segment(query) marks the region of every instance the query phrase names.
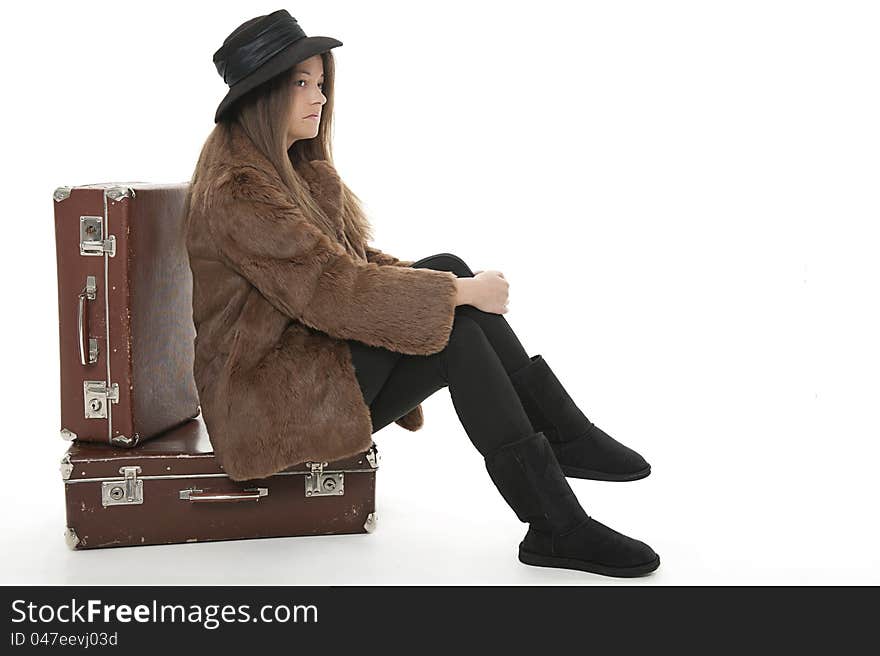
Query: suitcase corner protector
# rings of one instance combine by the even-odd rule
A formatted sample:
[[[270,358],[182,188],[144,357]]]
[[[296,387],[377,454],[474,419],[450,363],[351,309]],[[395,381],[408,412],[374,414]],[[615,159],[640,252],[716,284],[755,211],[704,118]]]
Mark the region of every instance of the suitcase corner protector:
[[[64,534],[65,540],[67,545],[71,550],[75,550],[79,544],[80,540],[76,533],[74,529],[67,527]]]

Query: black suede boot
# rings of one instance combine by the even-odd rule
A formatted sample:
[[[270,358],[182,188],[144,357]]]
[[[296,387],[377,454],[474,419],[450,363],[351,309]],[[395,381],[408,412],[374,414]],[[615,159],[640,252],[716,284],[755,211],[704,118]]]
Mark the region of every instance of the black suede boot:
[[[585,512],[565,478],[549,442],[540,431],[504,446],[485,457],[486,467],[495,485],[520,520],[531,524],[519,548],[519,561],[530,565],[574,569],[617,577],[629,577],[647,574],[659,566],[659,556],[645,543],[622,534],[593,519]]]
[[[577,406],[541,355],[533,355],[529,364],[510,374],[510,378],[535,430],[544,432],[550,442],[565,475],[579,478],[609,481],[630,481],[644,478],[650,474],[650,466],[640,454],[617,441],[591,422]]]

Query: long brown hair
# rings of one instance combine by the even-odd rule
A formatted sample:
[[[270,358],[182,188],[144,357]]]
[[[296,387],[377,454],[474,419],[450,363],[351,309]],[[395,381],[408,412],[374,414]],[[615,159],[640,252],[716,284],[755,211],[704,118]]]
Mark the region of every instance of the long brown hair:
[[[212,156],[227,138],[231,125],[236,122],[250,138],[256,147],[274,166],[297,207],[329,236],[335,239],[337,235],[335,228],[321,207],[314,199],[297,169],[306,161],[323,158],[333,165],[331,139],[334,101],[335,62],[331,51],[321,53],[324,72],[323,92],[327,99],[323,107],[317,135],[313,138],[297,140],[287,149],[287,129],[291,108],[291,87],[293,83],[294,67],[275,77],[242,98],[231,111],[216,124],[203,145],[186,195],[183,224],[185,233],[188,229],[193,190],[201,178],[211,175],[211,164],[217,160]],[[358,196],[342,182],[342,212],[345,225],[344,246],[351,253],[363,256],[362,248],[372,239],[372,228]]]

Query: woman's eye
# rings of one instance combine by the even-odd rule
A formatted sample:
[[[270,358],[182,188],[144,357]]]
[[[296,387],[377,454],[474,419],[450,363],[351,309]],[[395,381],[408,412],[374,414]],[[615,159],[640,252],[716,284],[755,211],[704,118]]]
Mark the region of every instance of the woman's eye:
[[[296,84],[299,84],[300,82],[304,83],[308,81],[306,80],[298,80],[297,79]],[[322,82],[323,83],[318,83],[318,86],[323,89],[324,83]]]

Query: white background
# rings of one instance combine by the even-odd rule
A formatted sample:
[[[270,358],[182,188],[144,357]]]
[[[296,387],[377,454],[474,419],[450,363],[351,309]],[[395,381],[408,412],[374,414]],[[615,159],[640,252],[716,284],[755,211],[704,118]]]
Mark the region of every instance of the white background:
[[[878,224],[880,19],[876,2],[813,2],[334,2],[259,2],[54,2],[4,10],[3,205],[6,220],[4,366],[2,583],[527,584],[880,584],[880,529],[877,521],[880,389]],[[375,435],[382,457],[378,478],[376,533],[72,551],[64,543],[64,489],[57,465],[69,444],[60,439],[58,309],[52,192],[57,186],[121,180],[188,181],[225,87],[210,59],[227,34],[248,18],[285,7],[309,34],[339,37],[334,161],[346,182],[365,201],[381,249],[406,259],[454,251],[476,269],[500,269],[511,283],[508,319],[531,354],[542,353],[591,420],[645,456],[654,472],[637,482],[570,481],[586,509],[594,518],[653,546],[663,561],[653,576],[628,580],[520,564],[515,550],[526,529],[502,500],[458,421],[445,388],[424,402],[426,426],[415,434],[393,425]]]

